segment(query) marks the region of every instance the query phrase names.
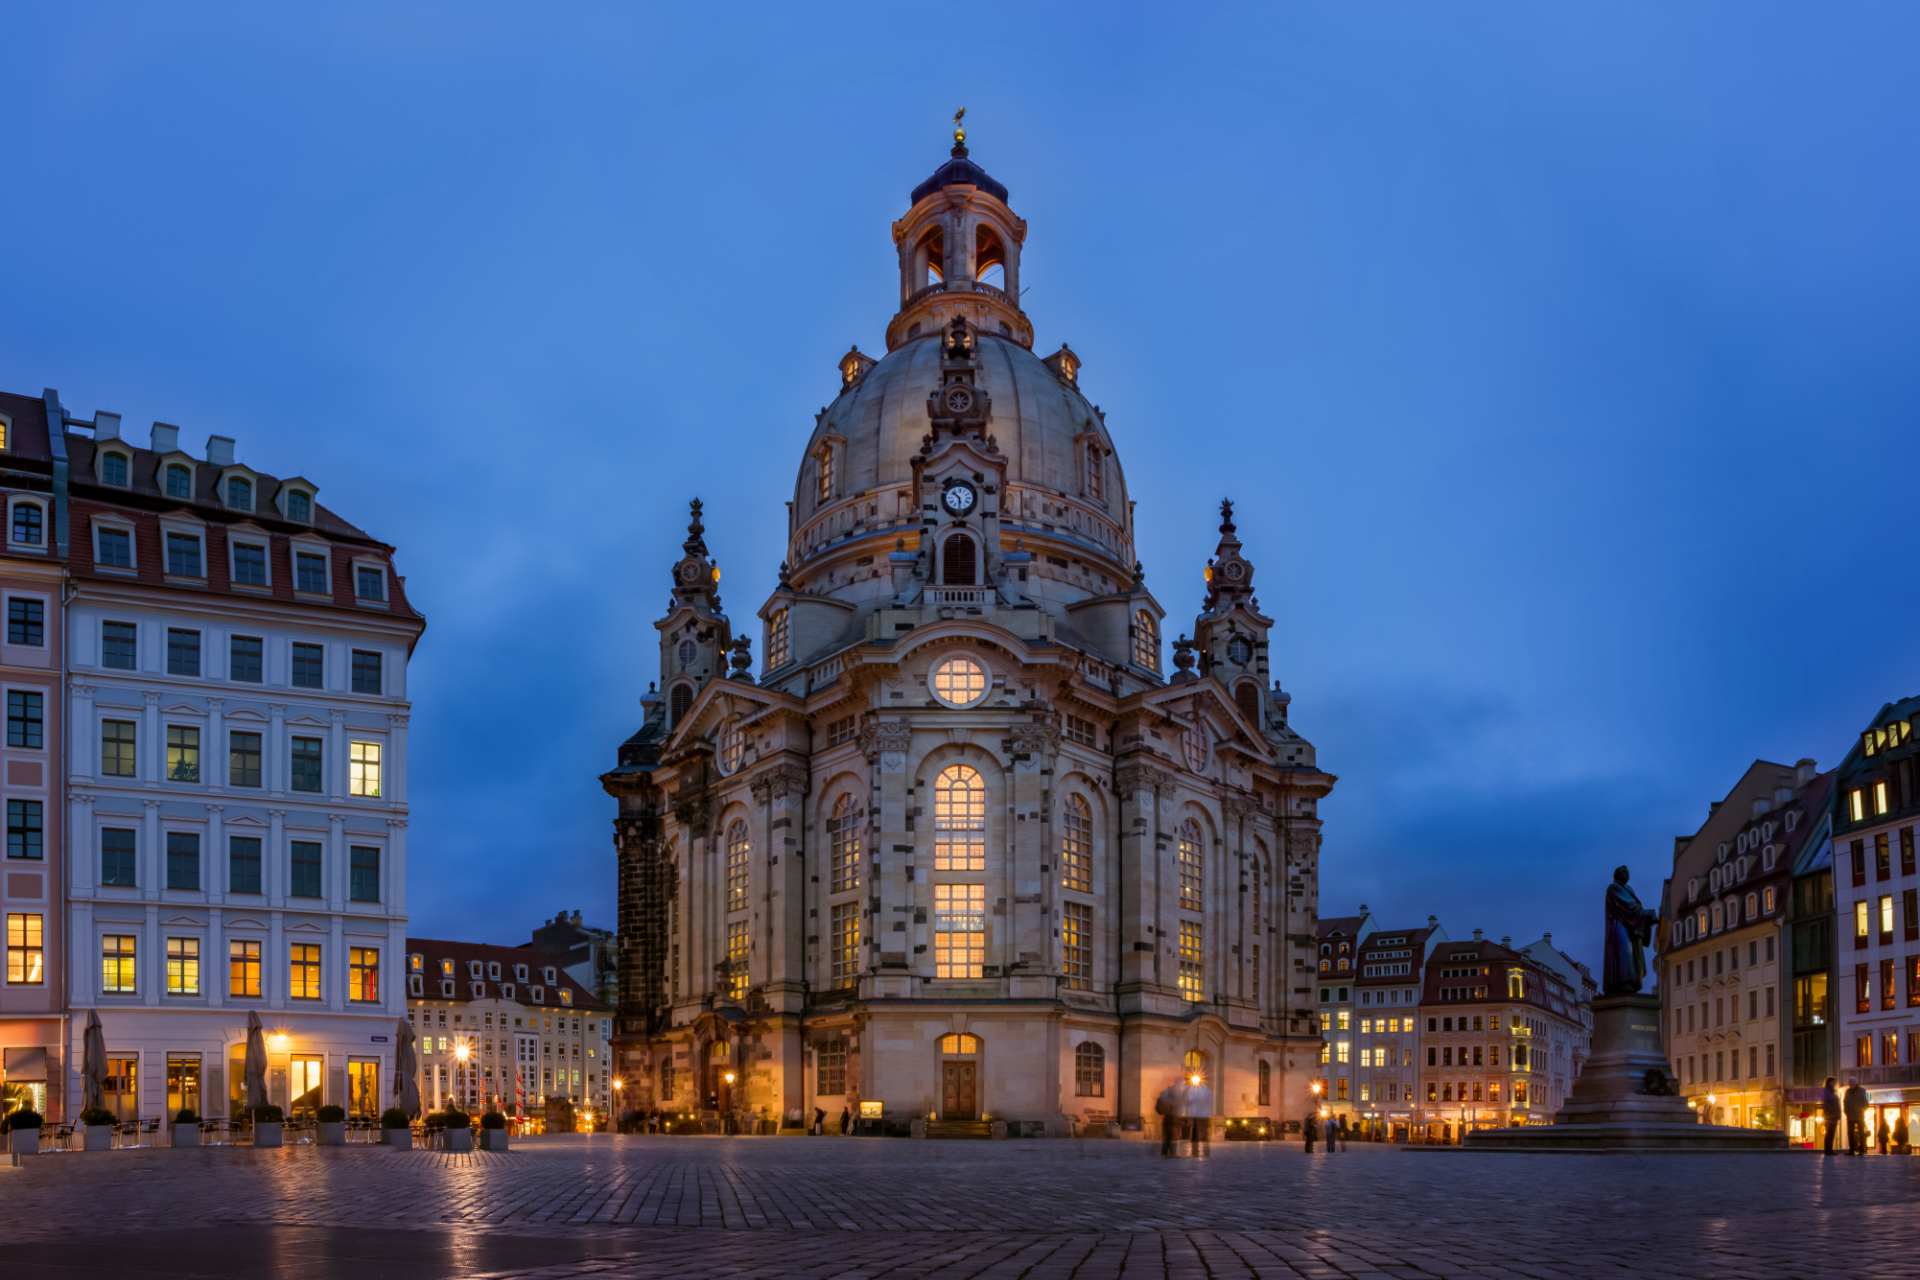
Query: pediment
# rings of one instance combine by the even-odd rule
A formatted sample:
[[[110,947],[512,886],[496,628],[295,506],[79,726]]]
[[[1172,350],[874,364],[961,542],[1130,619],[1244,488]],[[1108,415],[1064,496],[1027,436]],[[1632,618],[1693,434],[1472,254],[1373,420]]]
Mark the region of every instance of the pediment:
[[[258,929],[264,931],[267,927],[266,922],[243,917],[228,918],[224,923],[228,929]]]
[[[204,920],[196,917],[185,915],[177,915],[172,917],[162,917],[159,922],[164,925],[200,927],[206,924]]]
[[[239,708],[227,713],[225,719],[229,721],[255,722],[265,724],[270,723],[269,717],[257,711],[247,708]]]
[[[310,933],[324,934],[329,932],[328,926],[310,921],[301,921],[285,927],[287,932]]]
[[[269,824],[257,818],[247,815],[238,815],[225,821],[223,825],[229,828],[240,827],[267,829]]]
[[[203,717],[207,714],[203,708],[198,708],[183,702],[165,706],[161,708],[163,714],[170,715],[187,715]]]
[[[331,728],[328,722],[309,715],[305,715],[297,717],[289,718],[285,723],[290,726],[324,729]]]

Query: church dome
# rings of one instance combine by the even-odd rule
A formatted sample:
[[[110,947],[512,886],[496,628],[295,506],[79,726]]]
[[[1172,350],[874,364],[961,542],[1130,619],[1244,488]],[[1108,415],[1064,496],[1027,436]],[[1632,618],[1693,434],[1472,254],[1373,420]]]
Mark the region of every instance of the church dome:
[[[1072,384],[1080,362],[1067,348],[1044,361],[1015,340],[982,331],[977,340],[977,380],[993,407],[985,430],[1006,460],[1002,528],[1017,534],[1030,529],[1034,538],[1081,542],[1106,561],[1111,574],[1131,574],[1132,540],[1125,479],[1100,412]],[[921,515],[912,499],[913,465],[929,432],[928,397],[941,383],[942,343],[937,329],[894,350],[851,381],[819,418],[802,461],[795,494],[795,545],[790,559],[796,571],[814,553],[855,534],[917,529]]]
[[[1008,201],[1008,188],[991,177],[977,164],[968,159],[968,148],[963,144],[956,144],[952,150],[952,159],[938,168],[929,178],[914,188],[910,196],[910,203],[917,204],[928,195],[952,185],[972,185],[990,194],[1003,203]]]

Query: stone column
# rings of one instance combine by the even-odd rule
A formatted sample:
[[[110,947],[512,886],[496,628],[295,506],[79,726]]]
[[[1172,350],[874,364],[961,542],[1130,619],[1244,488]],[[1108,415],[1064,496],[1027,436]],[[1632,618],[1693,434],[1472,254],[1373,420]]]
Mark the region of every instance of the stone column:
[[[224,698],[210,697],[206,699],[208,719],[208,739],[203,748],[203,767],[202,782],[212,791],[220,791],[229,781],[230,756],[227,752],[224,736]]]
[[[403,817],[391,817],[386,820],[389,833],[382,874],[381,894],[388,915],[404,918],[408,909],[405,898],[406,878],[406,837],[409,820]]]
[[[346,900],[347,860],[347,842],[344,828],[349,816],[344,813],[328,814],[330,832],[324,856],[322,884],[328,911],[339,913],[343,908]]]
[[[388,719],[390,727],[386,763],[386,776],[382,779],[384,797],[391,805],[404,806],[408,801],[408,757],[407,752],[410,715],[390,712]]]
[[[92,782],[98,759],[97,751],[98,729],[94,712],[94,697],[97,687],[89,684],[76,684],[71,687],[71,717],[67,730],[70,782]]]
[[[219,864],[226,860],[224,842],[224,804],[207,804],[206,809],[207,817],[202,862],[203,887],[209,896],[209,902],[223,902],[228,879]]]
[[[286,742],[285,717],[286,705],[282,703],[269,703],[270,725],[263,748],[262,764],[269,796],[276,799],[283,796],[290,782],[289,749]]]
[[[164,840],[160,825],[160,810],[162,802],[157,799],[143,800],[144,818],[142,827],[136,877],[143,899],[157,901],[166,882],[166,862]]]
[[[226,968],[221,962],[227,959],[222,907],[210,908],[208,915],[207,953],[202,957],[202,983],[211,1009],[224,1006],[226,995]],[[217,1069],[225,1064],[216,1060],[211,1066]]]
[[[930,976],[934,971],[930,941],[931,919],[924,931],[913,924],[922,910],[931,915],[931,891],[924,889],[932,868],[932,848],[917,849],[915,807],[922,798],[914,794],[907,766],[913,732],[906,721],[875,721],[862,732],[862,744],[869,761],[870,844],[861,876],[864,889],[862,975],[875,974],[884,953],[898,949],[900,968],[893,971],[900,980],[910,973]],[[882,909],[887,900],[909,908],[903,918],[908,927],[894,936],[885,936],[889,921]],[[818,953],[822,979],[829,973],[826,946]],[[830,937],[831,920],[824,915],[819,923],[822,938]],[[915,958],[915,945],[928,945],[928,951]],[[873,817],[877,817],[878,839],[872,839]],[[861,993],[866,996],[869,983],[863,975]],[[863,1059],[863,1076],[871,1075]],[[863,1080],[863,1088],[871,1088],[871,1080]],[[910,882],[907,867],[914,867]]]
[[[164,733],[159,710],[161,694],[157,692],[145,692],[144,697],[145,707],[143,712],[141,732],[142,746],[138,753],[145,759],[138,766],[144,786],[158,788],[165,775],[165,754]]]
[[[342,709],[330,710],[331,723],[328,731],[325,768],[327,775],[326,793],[334,802],[344,799],[346,792],[347,753],[345,721],[347,713]]]
[[[286,876],[287,849],[285,840],[284,823],[287,810],[281,809],[268,809],[269,831],[262,854],[262,890],[270,907],[276,909],[283,908],[287,889]]]

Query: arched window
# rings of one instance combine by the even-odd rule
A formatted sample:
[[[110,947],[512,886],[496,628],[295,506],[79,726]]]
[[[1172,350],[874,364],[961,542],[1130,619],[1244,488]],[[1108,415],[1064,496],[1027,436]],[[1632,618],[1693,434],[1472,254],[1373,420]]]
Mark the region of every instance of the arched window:
[[[963,534],[956,533],[947,537],[942,545],[942,583],[951,586],[969,586],[977,584],[976,556],[974,543],[971,538]]]
[[[1209,746],[1207,734],[1203,726],[1197,722],[1182,733],[1182,744],[1184,756],[1189,769],[1196,773],[1204,773],[1209,759]]]
[[[766,663],[769,671],[788,664],[791,658],[789,614],[785,608],[773,612],[769,620],[769,634]]]
[[[1192,1050],[1185,1055],[1183,1061],[1184,1072],[1189,1083],[1211,1086],[1210,1072],[1211,1068],[1210,1055],[1201,1050]]]
[[[288,520],[307,523],[311,518],[311,502],[308,494],[299,490],[292,490],[287,493],[286,508]]]
[[[1139,609],[1135,616],[1134,624],[1131,629],[1132,661],[1136,664],[1157,672],[1160,668],[1160,644],[1157,622],[1149,611]]]
[[[1091,892],[1091,813],[1086,801],[1077,794],[1069,794],[1063,808],[1062,823],[1062,884],[1064,888],[1081,892]]]
[[[935,871],[983,871],[985,867],[985,828],[986,794],[983,780],[976,770],[964,765],[952,765],[943,770],[936,779],[934,813]]]
[[[128,485],[128,460],[124,454],[110,452],[103,455],[101,466],[101,476],[103,483],[119,486]]]
[[[192,474],[186,466],[176,464],[166,467],[166,492],[169,497],[191,498]]]
[[[692,686],[685,684],[677,684],[671,690],[669,700],[669,728],[677,726],[690,708],[694,695]]]
[[[729,724],[721,731],[719,749],[719,764],[723,773],[730,774],[739,769],[744,757],[745,735],[738,725]]]
[[[970,1055],[979,1053],[979,1041],[976,1036],[964,1033],[957,1033],[943,1036],[939,1043],[939,1051],[945,1055]]]
[[[726,829],[726,895],[728,912],[746,910],[748,898],[748,871],[750,848],[747,823],[737,818]]]
[[[1179,876],[1179,904],[1181,909],[1196,912],[1203,910],[1203,856],[1200,830],[1195,820],[1189,819],[1180,828],[1177,849],[1177,860]]]
[[[1077,1046],[1075,1052],[1076,1097],[1104,1097],[1104,1051],[1101,1045],[1089,1040]]]
[[[829,838],[831,850],[830,880],[832,892],[856,889],[860,886],[861,825],[863,816],[861,807],[851,795],[842,795],[835,801],[829,823]]]
[[[1258,1062],[1257,1089],[1257,1106],[1271,1106],[1271,1064],[1263,1059]]]
[[[829,444],[821,447],[817,456],[817,503],[823,506],[833,499],[835,486],[833,447]]]
[[[1257,684],[1249,681],[1241,683],[1235,691],[1236,703],[1241,711],[1257,728],[1260,724],[1259,701],[1259,690]]]
[[[984,975],[986,915],[985,884],[935,884],[934,889],[934,946],[935,976],[939,978],[978,979]]]
[[[43,538],[43,514],[40,506],[32,502],[16,501],[12,504],[13,516],[12,539],[16,544],[41,545]]]
[[[228,482],[227,505],[233,509],[252,510],[252,487],[251,482],[241,477],[231,477]]]
[[[1083,483],[1084,493],[1088,499],[1097,501],[1102,499],[1103,480],[1102,456],[1099,444],[1089,441],[1085,448],[1084,479]]]
[[[965,656],[954,656],[939,663],[932,674],[931,684],[933,693],[943,702],[956,707],[972,705],[983,697],[987,689],[986,671],[977,661]]]

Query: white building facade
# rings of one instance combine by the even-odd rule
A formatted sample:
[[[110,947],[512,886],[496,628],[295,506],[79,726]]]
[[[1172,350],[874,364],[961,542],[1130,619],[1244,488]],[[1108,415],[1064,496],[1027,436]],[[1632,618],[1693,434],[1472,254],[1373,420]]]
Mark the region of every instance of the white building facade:
[[[85,1009],[100,1010],[110,1061],[108,1106],[125,1117],[167,1115],[185,1106],[212,1117],[238,1113],[247,1013],[257,1010],[268,1031],[270,1099],[294,1114],[331,1102],[368,1115],[388,1104],[397,1021],[405,1015],[408,658],[424,627],[391,567],[392,550],[318,505],[312,483],[264,476],[234,461],[231,440],[213,437],[203,460],[179,450],[176,430],[156,423],[151,450],[70,432],[72,588],[68,612],[68,739],[70,1088],[77,1090]]]

